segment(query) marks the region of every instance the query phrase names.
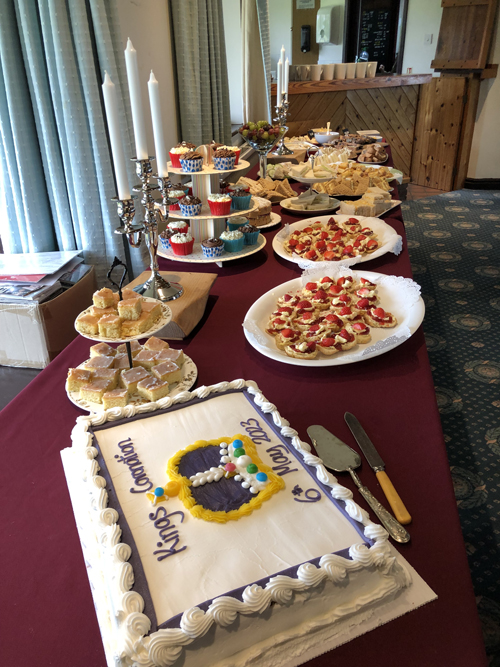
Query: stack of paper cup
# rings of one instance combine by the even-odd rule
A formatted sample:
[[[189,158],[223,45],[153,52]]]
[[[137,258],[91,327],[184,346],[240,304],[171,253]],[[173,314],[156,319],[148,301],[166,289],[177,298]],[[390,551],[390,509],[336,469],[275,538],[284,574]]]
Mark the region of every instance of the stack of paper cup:
[[[346,77],[344,77],[348,79],[352,79],[356,78],[356,63],[347,63],[346,66]]]
[[[376,74],[378,62],[374,61],[371,61],[367,63],[367,67],[366,76],[370,78],[372,78],[376,76]]]
[[[346,71],[347,65],[345,64],[335,64],[335,78],[338,79],[345,79],[346,77]]]
[[[359,62],[357,63],[356,64],[356,78],[364,78],[366,77],[367,69],[367,62]]]

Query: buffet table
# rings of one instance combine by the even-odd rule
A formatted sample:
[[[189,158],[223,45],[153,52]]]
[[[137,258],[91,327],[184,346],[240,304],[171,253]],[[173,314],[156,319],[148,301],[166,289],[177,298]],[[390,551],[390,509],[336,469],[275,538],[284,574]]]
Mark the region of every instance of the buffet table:
[[[198,366],[198,386],[239,378],[252,379],[307,441],[307,426],[320,423],[350,445],[356,447],[343,418],[345,410],[358,414],[384,459],[390,476],[413,517],[410,543],[396,547],[437,594],[439,599],[420,608],[307,663],[312,666],[373,664],[388,667],[484,667],[487,663],[454,496],[423,332],[421,328],[404,344],[378,357],[345,366],[314,368],[291,366],[261,356],[244,338],[242,323],[247,310],[266,290],[300,276],[300,268],[274,255],[270,242],[281,226],[263,231],[268,240],[266,248],[254,255],[222,266],[189,264],[189,271],[207,271],[218,274],[202,321],[181,345]],[[0,430],[4,449],[1,486],[2,526],[3,629],[0,656],[1,667],[53,666],[60,667],[105,667],[104,653],[59,452],[70,445],[71,428],[82,411],[69,401],[64,390],[67,370],[87,358],[89,342],[79,336],[25,390],[0,413]],[[361,269],[412,277],[406,245],[399,256],[390,254],[363,264]],[[364,459],[359,473],[362,480],[382,502],[386,502],[373,472]],[[383,218],[404,238],[404,226],[399,208]],[[162,259],[159,266],[172,279],[187,266]],[[366,507],[347,474],[339,474],[339,482],[355,491],[355,500]],[[272,209],[290,223],[301,219],[276,206]]]

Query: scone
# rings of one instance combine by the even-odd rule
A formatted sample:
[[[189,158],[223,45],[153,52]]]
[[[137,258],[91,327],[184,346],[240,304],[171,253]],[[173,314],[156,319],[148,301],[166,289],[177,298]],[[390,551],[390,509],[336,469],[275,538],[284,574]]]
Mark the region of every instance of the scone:
[[[285,353],[289,356],[294,358],[303,359],[313,359],[317,357],[318,351],[316,343],[312,341],[313,342],[301,342],[285,347]]]
[[[396,326],[397,322],[396,318],[392,314],[387,312],[382,308],[374,308],[367,311],[363,312],[363,316],[367,324],[374,327],[379,328],[391,328]]]

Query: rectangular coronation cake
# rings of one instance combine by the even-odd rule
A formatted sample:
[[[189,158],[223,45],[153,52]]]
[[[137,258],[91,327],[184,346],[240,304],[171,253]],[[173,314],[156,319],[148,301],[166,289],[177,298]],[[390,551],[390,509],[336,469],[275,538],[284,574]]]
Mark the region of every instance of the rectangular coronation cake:
[[[79,530],[92,537],[97,547],[89,558],[94,597],[108,662],[120,665],[203,667],[211,666],[280,665],[313,649],[322,633],[344,619],[355,617],[371,607],[388,603],[412,581],[407,571],[390,553],[385,529],[369,520],[367,513],[352,500],[352,492],[339,484],[252,381],[236,380],[164,398],[147,405],[117,408],[78,419],[72,435],[78,481],[70,480],[73,501],[86,509],[78,511]]]

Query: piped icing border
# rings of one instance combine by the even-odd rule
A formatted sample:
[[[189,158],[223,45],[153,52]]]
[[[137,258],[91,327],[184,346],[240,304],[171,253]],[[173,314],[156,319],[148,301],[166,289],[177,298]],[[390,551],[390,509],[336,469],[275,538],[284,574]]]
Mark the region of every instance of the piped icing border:
[[[371,568],[379,569],[384,578],[383,591],[378,591],[375,599],[406,587],[411,583],[410,575],[391,554],[386,530],[371,521],[367,513],[352,499],[353,493],[343,486],[325,469],[320,458],[311,453],[311,447],[300,439],[297,433],[262,394],[255,382],[240,379],[209,386],[202,386],[192,392],[182,392],[173,398],[168,397],[143,405],[133,405],[79,417],[71,435],[73,447],[82,451],[83,478],[89,486],[95,511],[94,522],[111,577],[110,596],[115,615],[111,620],[117,632],[116,658],[129,665],[139,664],[143,667],[169,667],[180,657],[184,647],[206,634],[214,623],[224,628],[234,622],[239,615],[263,614],[272,603],[284,604],[289,603],[294,593],[307,591],[320,585],[326,580],[341,585],[348,574]],[[318,564],[308,562],[298,567],[295,577],[279,575],[270,578],[264,587],[254,584],[247,586],[243,591],[241,600],[226,595],[214,599],[205,611],[196,606],[183,612],[178,628],[160,629],[150,635],[151,621],[144,612],[144,601],[141,595],[131,590],[134,584],[134,572],[129,560],[132,552],[131,547],[120,541],[122,531],[118,523],[119,513],[108,505],[108,493],[105,488],[106,480],[100,475],[97,460],[98,450],[93,445],[92,428],[111,422],[143,415],[196,399],[206,399],[212,394],[221,394],[232,390],[246,390],[261,411],[272,418],[275,429],[288,439],[305,464],[314,468],[318,481],[330,488],[332,497],[343,501],[347,515],[362,525],[365,537],[373,543],[369,548],[364,544],[351,545],[348,558],[329,553],[320,558]],[[337,617],[353,613],[358,607],[353,603],[335,611]],[[371,600],[364,596],[363,605],[370,604]]]

